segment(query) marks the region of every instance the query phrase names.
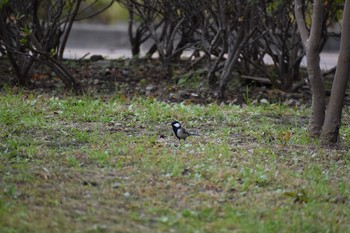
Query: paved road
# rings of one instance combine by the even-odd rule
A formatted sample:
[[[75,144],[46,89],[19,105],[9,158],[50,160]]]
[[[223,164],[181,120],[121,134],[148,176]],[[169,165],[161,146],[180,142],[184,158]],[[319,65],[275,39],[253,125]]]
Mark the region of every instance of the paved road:
[[[131,56],[130,48],[127,31],[127,24],[120,24],[115,26],[111,26],[92,24],[74,24],[68,40],[65,52],[64,57],[74,59],[78,59],[82,57],[88,53],[90,53],[88,57],[95,54],[106,56],[110,58],[127,57]]]
[[[127,28],[127,24],[119,24],[115,26],[98,25],[90,24],[79,24],[74,25],[68,41],[65,53],[65,58],[78,59],[89,53],[88,57],[95,54],[102,55],[109,58],[131,57],[130,47],[128,39]],[[337,52],[326,52],[321,54],[321,60],[320,64],[323,69],[329,69],[336,65],[338,54]],[[305,58],[302,63],[306,65]],[[267,62],[270,58],[266,58]]]

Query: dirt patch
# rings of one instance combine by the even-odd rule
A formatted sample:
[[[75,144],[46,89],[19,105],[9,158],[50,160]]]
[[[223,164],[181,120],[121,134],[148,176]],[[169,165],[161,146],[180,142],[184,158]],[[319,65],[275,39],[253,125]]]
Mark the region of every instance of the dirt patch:
[[[169,102],[174,102],[197,103],[202,104],[216,102],[222,103],[245,104],[252,101],[262,102],[260,103],[270,102],[279,103],[284,102],[292,107],[304,103],[309,103],[310,93],[307,86],[298,89],[297,91],[290,93],[275,89],[271,85],[267,85],[258,81],[243,79],[232,80],[229,84],[226,93],[225,99],[218,99],[218,92],[208,87],[205,70],[199,65],[190,68],[188,61],[182,61],[174,64],[171,73],[163,67],[159,60],[149,59],[132,60],[128,59],[119,59],[117,60],[102,60],[98,61],[82,60],[71,60],[65,61],[65,64],[82,86],[85,93],[94,92],[98,92],[102,94],[115,94],[130,99],[137,96],[143,96]],[[35,65],[32,70],[31,75],[31,83],[29,88],[39,90],[44,92],[59,93],[65,88],[60,79],[52,71],[41,65]],[[0,79],[0,88],[6,84],[15,85],[16,81],[11,67],[7,60],[1,58],[0,72],[3,74]]]

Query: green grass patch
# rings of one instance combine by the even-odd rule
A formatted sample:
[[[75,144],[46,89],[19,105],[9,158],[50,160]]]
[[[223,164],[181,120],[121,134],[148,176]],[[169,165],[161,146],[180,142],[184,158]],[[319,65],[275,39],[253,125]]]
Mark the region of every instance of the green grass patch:
[[[310,138],[307,133],[308,116],[310,112],[308,107],[290,108],[281,104],[251,104],[243,107],[232,105],[191,105],[160,102],[153,99],[136,98],[127,102],[123,97],[75,96],[54,97],[21,91],[7,90],[0,95],[0,210],[0,232],[347,232],[350,227],[350,213],[349,198],[350,194],[349,149],[332,150],[319,147],[318,141]],[[189,137],[185,142],[180,142],[173,136],[170,123],[174,120],[180,120],[189,132],[197,132],[201,136]],[[341,127],[342,144],[346,145],[350,134],[347,128]],[[349,114],[344,112],[344,122],[349,122]]]

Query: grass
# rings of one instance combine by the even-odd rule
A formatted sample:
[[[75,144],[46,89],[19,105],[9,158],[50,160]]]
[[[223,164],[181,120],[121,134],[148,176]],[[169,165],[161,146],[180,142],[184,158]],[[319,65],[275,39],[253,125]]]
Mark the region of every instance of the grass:
[[[350,214],[349,197],[350,193],[349,150],[344,148],[335,150],[321,148],[316,140],[308,137],[306,130],[309,107],[290,108],[281,104],[252,104],[247,106],[191,105],[159,102],[153,99],[138,98],[130,100],[125,98],[100,96],[72,96],[54,97],[21,91],[7,90],[0,94],[0,206],[0,232],[315,232],[350,232]],[[184,123],[188,130],[200,133],[200,137],[189,138],[185,143],[179,143],[172,134],[170,123],[174,118]],[[350,130],[342,126],[341,137],[345,145],[350,135]],[[350,121],[349,113],[344,111],[344,124]]]

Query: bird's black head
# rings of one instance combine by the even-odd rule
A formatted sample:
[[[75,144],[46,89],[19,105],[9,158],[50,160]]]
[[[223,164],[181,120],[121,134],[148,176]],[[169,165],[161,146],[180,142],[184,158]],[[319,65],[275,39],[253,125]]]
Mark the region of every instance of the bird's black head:
[[[178,135],[178,131],[181,127],[181,125],[178,121],[174,121],[171,123],[173,131],[176,137],[180,140],[180,137]]]
[[[181,124],[177,121],[173,121],[171,124],[173,128],[174,131],[180,128],[181,128]]]

